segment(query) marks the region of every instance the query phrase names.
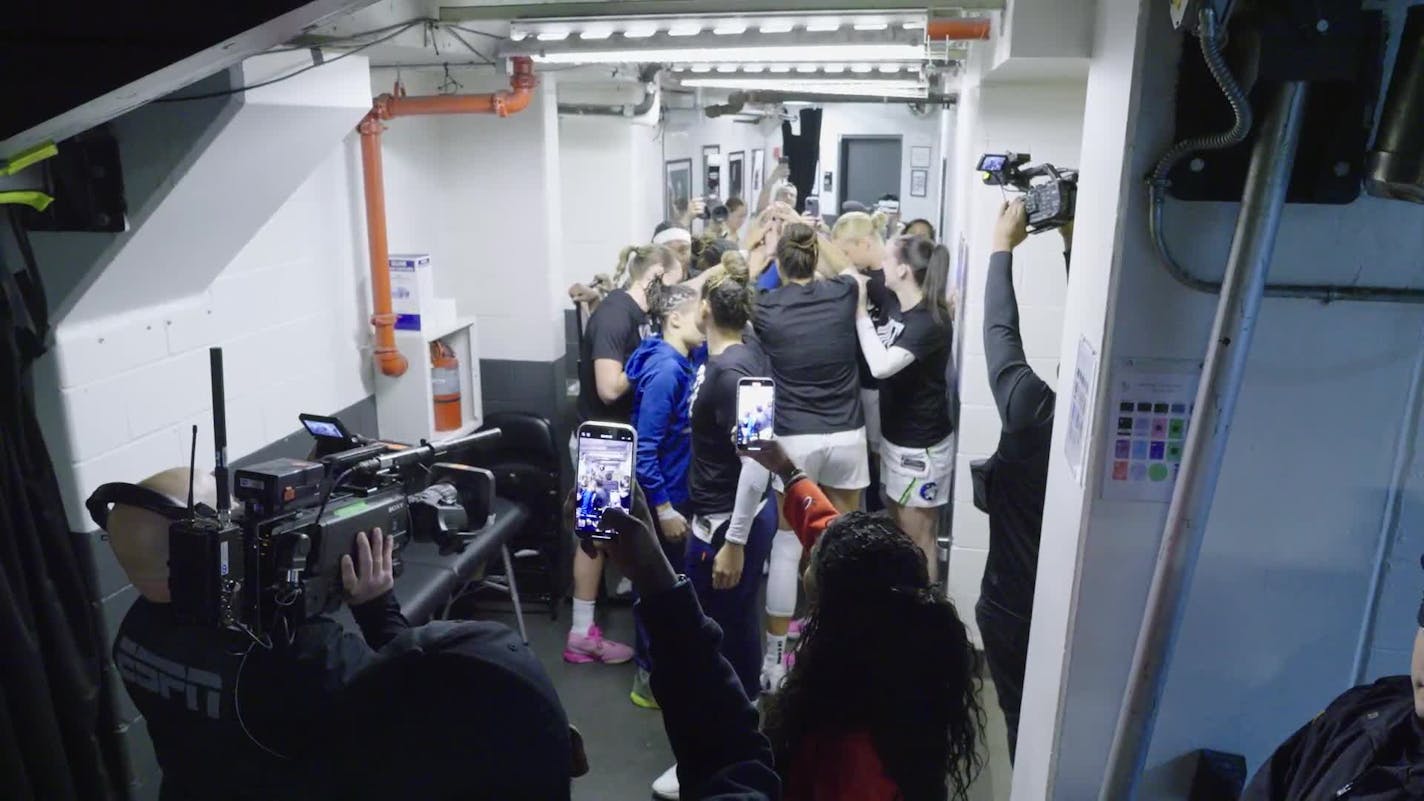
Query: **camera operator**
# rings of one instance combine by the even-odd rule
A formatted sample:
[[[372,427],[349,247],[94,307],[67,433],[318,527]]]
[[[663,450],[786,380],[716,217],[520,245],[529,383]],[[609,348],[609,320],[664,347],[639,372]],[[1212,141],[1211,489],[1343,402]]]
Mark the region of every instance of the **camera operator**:
[[[995,455],[975,468],[975,505],[989,514],[990,548],[976,611],[989,667],[1007,723],[1011,758],[1015,752],[1030,627],[1056,395],[1052,387],[1032,370],[1025,357],[1019,325],[1019,313],[1013,282],[1013,250],[1027,238],[1027,213],[1023,199],[1003,204],[995,229],[984,299],[984,340],[989,382],[1001,421],[1001,435]],[[1071,249],[1071,224],[1060,229],[1065,245],[1065,264]]]
[[[129,500],[145,502],[140,506],[118,501],[108,514],[95,514],[122,568],[140,594],[120,625],[113,651],[115,664],[132,700],[146,720],[163,776],[162,801],[309,798],[304,789],[308,766],[302,759],[319,741],[319,723],[331,713],[338,691],[376,660],[376,652],[409,627],[393,593],[392,542],[377,529],[357,535],[357,559],[342,557],[342,579],[349,606],[364,636],[345,633],[339,622],[324,616],[312,618],[288,632],[279,626],[269,640],[260,641],[247,634],[178,622],[171,604],[168,568],[170,515],[185,513],[181,501],[188,483],[188,468],[174,468],[155,475],[134,486],[121,485]],[[197,476],[194,496],[210,505],[215,499],[214,483],[206,476]],[[116,486],[104,485],[95,497]]]

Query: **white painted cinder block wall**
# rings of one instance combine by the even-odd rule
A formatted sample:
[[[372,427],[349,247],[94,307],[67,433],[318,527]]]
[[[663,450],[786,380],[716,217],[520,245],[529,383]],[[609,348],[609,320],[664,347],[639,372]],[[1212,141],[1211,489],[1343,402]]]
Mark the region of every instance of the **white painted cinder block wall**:
[[[297,429],[299,411],[334,411],[361,400],[372,392],[366,354],[368,308],[363,227],[358,227],[352,210],[360,208],[359,157],[351,139],[332,151],[205,290],[194,296],[57,327],[55,347],[36,367],[41,416],[60,478],[72,530],[92,528],[81,503],[102,482],[135,480],[188,460],[191,425],[199,425],[198,463],[209,466],[213,456],[207,347],[220,344],[224,349],[230,456],[235,459]]]
[[[973,506],[969,464],[992,454],[997,447],[1000,422],[988,382],[982,335],[984,289],[995,221],[1005,196],[998,188],[985,186],[972,166],[983,152],[1030,152],[1036,162],[1045,161],[1076,168],[1081,148],[1085,84],[1078,82],[1023,84],[972,81],[961,90],[957,158],[967,167],[960,172],[963,185],[957,188],[964,204],[957,217],[968,248],[967,287],[963,325],[964,347],[961,369],[961,408],[948,590],[977,638],[977,625],[972,620],[989,546],[988,518]],[[1058,233],[1034,235],[1015,252],[1014,280],[1026,353],[1034,370],[1051,385],[1057,384],[1066,277],[1062,258],[1063,242]],[[954,253],[958,240],[945,242]]]

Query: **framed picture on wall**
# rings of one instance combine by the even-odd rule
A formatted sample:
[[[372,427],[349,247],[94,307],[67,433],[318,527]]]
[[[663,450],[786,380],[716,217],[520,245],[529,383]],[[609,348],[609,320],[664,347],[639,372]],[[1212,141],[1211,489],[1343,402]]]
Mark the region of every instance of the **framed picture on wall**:
[[[928,169],[911,169],[910,194],[913,197],[927,197],[928,173]]]
[[[931,154],[931,148],[928,146],[911,146],[911,166],[914,168],[927,168],[930,166]]]
[[[749,193],[753,195],[759,194],[762,188],[765,173],[764,166],[764,149],[753,149],[751,152],[751,161],[749,189]]]
[[[665,219],[674,220],[680,217],[687,209],[690,201],[692,189],[692,163],[690,158],[665,161]]]
[[[737,198],[745,198],[744,169],[744,151],[735,151],[728,155],[726,182],[726,199]]]
[[[703,180],[701,192],[703,196],[714,194],[713,189],[709,186],[710,168],[709,160],[711,156],[720,155],[720,145],[704,145],[702,148],[702,176]]]

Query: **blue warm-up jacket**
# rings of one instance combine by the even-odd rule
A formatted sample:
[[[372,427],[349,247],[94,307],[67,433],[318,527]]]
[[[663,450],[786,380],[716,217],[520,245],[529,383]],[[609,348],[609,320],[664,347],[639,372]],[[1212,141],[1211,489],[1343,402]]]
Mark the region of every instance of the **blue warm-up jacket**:
[[[691,433],[689,399],[694,377],[693,364],[661,338],[651,337],[644,340],[627,361],[625,371],[634,389],[634,408],[632,421],[638,435],[636,467],[637,479],[653,507],[669,502],[675,506],[684,506],[690,497],[687,483],[691,454]]]

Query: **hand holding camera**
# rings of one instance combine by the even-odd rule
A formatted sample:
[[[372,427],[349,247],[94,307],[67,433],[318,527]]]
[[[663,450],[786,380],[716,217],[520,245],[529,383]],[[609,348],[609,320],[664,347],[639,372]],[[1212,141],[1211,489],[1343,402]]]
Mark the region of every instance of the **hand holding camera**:
[[[1026,240],[1028,235],[1026,206],[1023,198],[1002,203],[993,236],[993,252],[1011,252]]]
[[[341,556],[341,575],[348,605],[358,606],[378,598],[394,588],[393,561],[394,538],[384,536],[382,530],[378,527],[372,529],[369,536],[364,531],[357,534],[355,541],[357,556],[355,564],[349,554]]]
[[[653,529],[652,516],[642,489],[635,482],[631,515],[615,505],[605,508],[598,527],[613,534],[612,538],[595,540],[587,537],[580,537],[580,546],[587,552],[606,554],[633,583],[640,594],[649,595],[671,588],[677,581],[677,575],[668,561]],[[575,492],[566,504],[565,519],[572,522],[576,498]]]

